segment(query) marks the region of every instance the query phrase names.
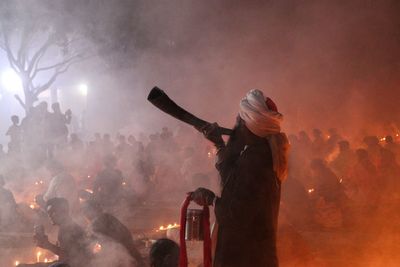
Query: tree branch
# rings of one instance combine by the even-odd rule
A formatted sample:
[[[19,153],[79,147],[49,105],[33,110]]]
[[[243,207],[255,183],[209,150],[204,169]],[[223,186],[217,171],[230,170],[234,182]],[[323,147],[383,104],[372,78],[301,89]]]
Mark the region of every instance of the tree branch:
[[[58,68],[60,68],[64,66],[69,63],[75,59],[79,58],[82,56],[79,54],[72,56],[69,58],[63,61],[49,66],[43,67],[38,67],[36,70],[36,72],[39,72],[53,69]]]
[[[12,69],[18,73],[20,73],[21,69],[16,59],[15,59],[9,43],[9,40],[3,24],[2,26],[2,30],[4,41],[4,49],[6,53],[8,60]]]
[[[14,96],[16,99],[24,109],[27,113],[28,111],[26,105],[22,100],[19,95],[15,94]]]
[[[53,75],[47,83],[39,87],[36,90],[35,89],[33,94],[37,97],[39,95],[43,92],[50,88],[50,87],[55,81],[60,74],[65,73],[74,62],[71,61],[69,64],[57,69]]]
[[[49,47],[53,44],[52,39],[50,36],[46,41],[40,48],[33,56],[28,65],[27,73],[31,74],[33,70],[34,70],[38,63]]]

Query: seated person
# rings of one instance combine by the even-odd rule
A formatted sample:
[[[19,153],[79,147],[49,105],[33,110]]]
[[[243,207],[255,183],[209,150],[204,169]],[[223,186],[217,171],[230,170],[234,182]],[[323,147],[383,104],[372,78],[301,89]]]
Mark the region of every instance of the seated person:
[[[143,266],[145,265],[141,255],[137,249],[135,245],[131,234],[128,228],[121,222],[117,218],[110,214],[104,212],[98,203],[92,200],[86,200],[82,205],[82,211],[84,215],[90,222],[90,231],[95,235],[101,235],[105,237],[109,238],[114,241],[125,247],[128,252],[133,259],[137,262],[138,266]]]
[[[179,246],[173,241],[169,239],[163,238],[156,241],[152,246],[150,250],[150,267],[178,267],[179,261]]]
[[[59,256],[59,264],[66,264],[71,267],[77,267],[86,266],[89,262],[91,258],[91,254],[88,248],[88,241],[86,238],[84,230],[71,219],[69,212],[68,200],[61,198],[53,198],[48,200],[46,204],[48,214],[52,223],[55,225],[59,226],[58,237],[57,244],[53,244],[48,240],[48,236],[44,234],[44,230],[39,231],[35,231],[34,240],[37,246],[41,248],[46,249]],[[35,266],[46,267],[56,263],[54,261],[49,263],[23,264],[18,265],[21,267],[24,266]]]

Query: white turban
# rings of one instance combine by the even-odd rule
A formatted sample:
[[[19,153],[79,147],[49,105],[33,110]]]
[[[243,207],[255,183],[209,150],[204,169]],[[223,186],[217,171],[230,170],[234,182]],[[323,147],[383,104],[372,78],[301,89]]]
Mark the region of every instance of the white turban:
[[[269,109],[262,91],[255,89],[253,89],[246,94],[245,98],[242,99],[240,103],[240,108],[239,115],[245,122],[247,128],[254,134],[267,139],[271,148],[273,160],[273,167],[276,174],[280,181],[282,181],[287,177],[288,167],[288,155],[289,143],[285,133],[282,134],[280,124],[283,119],[283,115],[276,111]]]

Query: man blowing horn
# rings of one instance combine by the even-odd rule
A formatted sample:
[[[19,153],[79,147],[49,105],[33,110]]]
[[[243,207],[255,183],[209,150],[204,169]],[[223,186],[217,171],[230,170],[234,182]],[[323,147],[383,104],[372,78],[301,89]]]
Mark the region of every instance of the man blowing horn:
[[[213,267],[246,267],[250,266],[265,267],[274,267],[279,265],[277,255],[276,243],[277,237],[277,224],[280,200],[281,183],[287,176],[287,155],[289,144],[286,135],[281,132],[280,124],[283,118],[274,102],[269,98],[265,98],[261,90],[251,90],[240,103],[239,117],[227,144],[223,141],[217,123],[209,124],[200,129],[208,140],[214,143],[218,151],[216,167],[220,173],[222,189],[221,197],[216,197],[212,191],[204,188],[198,188],[192,195],[193,200],[200,205],[211,205],[215,203],[215,210],[218,227],[217,241]]]

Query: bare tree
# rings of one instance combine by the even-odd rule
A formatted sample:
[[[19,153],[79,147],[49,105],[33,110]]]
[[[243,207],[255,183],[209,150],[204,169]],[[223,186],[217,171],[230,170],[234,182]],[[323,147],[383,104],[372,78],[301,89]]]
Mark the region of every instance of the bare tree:
[[[27,113],[37,100],[39,95],[50,88],[59,76],[64,73],[74,64],[87,58],[86,50],[80,44],[81,39],[76,32],[67,30],[60,22],[60,14],[51,13],[42,7],[38,8],[21,3],[25,6],[7,6],[9,13],[3,13],[4,17],[0,20],[1,25],[0,32],[0,47],[6,54],[10,67],[18,74],[22,82],[24,96],[14,95]]]

